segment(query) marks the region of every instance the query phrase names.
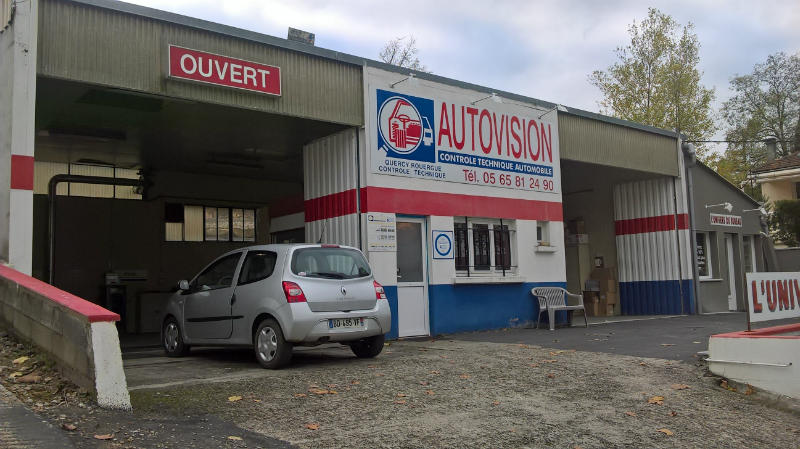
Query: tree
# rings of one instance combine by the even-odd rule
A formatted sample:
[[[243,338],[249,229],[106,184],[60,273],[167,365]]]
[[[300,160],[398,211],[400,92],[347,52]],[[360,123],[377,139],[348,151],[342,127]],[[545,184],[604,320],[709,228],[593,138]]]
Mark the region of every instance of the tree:
[[[416,39],[411,35],[393,39],[386,43],[379,56],[383,62],[401,67],[423,72],[429,72],[417,57],[418,49],[416,45]]]
[[[775,210],[770,217],[770,226],[772,233],[776,240],[790,247],[796,247],[800,241],[800,200],[780,200],[775,203]]]
[[[726,123],[725,138],[728,143],[724,154],[716,154],[707,161],[712,168],[733,183],[758,200],[765,200],[758,185],[754,184],[751,175],[753,169],[765,163],[767,157],[765,139],[771,137],[778,139],[776,157],[781,157],[800,150],[800,55],[790,56],[780,52],[769,56],[764,63],[756,64],[752,73],[747,75],[736,75],[730,80],[731,89],[735,92],[734,96],[723,104],[721,115]]]
[[[735,76],[730,80],[730,87],[736,94],[723,104],[722,115],[727,123],[726,140],[736,142],[747,141],[748,144],[731,143],[728,147],[728,151],[738,151],[748,153],[762,153],[756,157],[761,159],[764,153],[763,144],[752,145],[749,141],[761,141],[768,137],[775,137],[778,141],[777,157],[782,157],[800,150],[800,78],[800,53],[789,57],[782,51],[769,56],[764,63],[756,64],[752,73],[747,75]]]
[[[613,116],[661,128],[674,129],[688,136],[688,140],[707,140],[716,131],[711,104],[714,98],[714,90],[704,87],[700,82],[702,74],[698,69],[700,45],[692,23],[682,27],[671,17],[654,8],[648,8],[648,17],[639,24],[635,22],[627,29],[632,39],[628,45],[614,50],[618,60],[604,71],[596,70],[589,77],[589,81],[600,89],[604,97],[599,103],[604,112]],[[703,159],[707,150],[703,145],[698,145],[698,156]]]

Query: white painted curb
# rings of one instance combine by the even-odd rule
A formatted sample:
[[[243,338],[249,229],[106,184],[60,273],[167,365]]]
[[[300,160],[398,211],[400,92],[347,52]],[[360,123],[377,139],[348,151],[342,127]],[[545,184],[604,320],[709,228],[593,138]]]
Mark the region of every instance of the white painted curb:
[[[105,408],[125,410],[131,410],[132,408],[126,380],[122,362],[120,345],[117,330],[113,322],[95,322],[91,324],[92,354],[94,359],[95,383],[98,405]]]

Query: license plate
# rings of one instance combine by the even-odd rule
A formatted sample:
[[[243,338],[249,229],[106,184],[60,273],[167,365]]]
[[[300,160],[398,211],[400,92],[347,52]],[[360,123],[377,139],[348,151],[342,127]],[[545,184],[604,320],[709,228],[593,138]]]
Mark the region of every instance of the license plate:
[[[343,318],[341,319],[329,319],[329,329],[352,328],[364,328],[364,318]]]

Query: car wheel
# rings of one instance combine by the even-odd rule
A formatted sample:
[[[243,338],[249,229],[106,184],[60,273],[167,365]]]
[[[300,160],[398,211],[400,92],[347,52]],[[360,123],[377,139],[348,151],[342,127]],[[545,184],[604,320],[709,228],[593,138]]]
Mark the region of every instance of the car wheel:
[[[189,346],[184,343],[183,337],[180,328],[176,319],[171,317],[165,320],[162,332],[163,346],[166,355],[170,357],[178,357],[185,356],[189,351]]]
[[[384,346],[385,338],[384,334],[375,336],[352,342],[349,345],[354,354],[359,358],[372,358],[380,354]]]
[[[285,340],[280,325],[273,319],[269,318],[262,321],[259,325],[254,336],[254,350],[258,361],[262,367],[269,369],[278,369],[288,364],[291,359],[292,353],[292,344]]]

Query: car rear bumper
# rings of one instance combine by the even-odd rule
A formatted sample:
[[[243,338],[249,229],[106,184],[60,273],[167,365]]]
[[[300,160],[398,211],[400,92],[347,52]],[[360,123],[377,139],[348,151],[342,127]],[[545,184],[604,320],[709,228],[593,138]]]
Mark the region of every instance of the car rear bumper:
[[[289,316],[285,321],[284,335],[287,341],[298,343],[316,343],[321,341],[340,342],[345,342],[388,333],[391,329],[391,311],[387,300],[379,300],[373,309],[344,312],[312,312],[306,303],[296,303],[288,304],[288,310]],[[364,318],[364,326],[358,329],[340,328],[330,329],[329,320],[339,318]]]

